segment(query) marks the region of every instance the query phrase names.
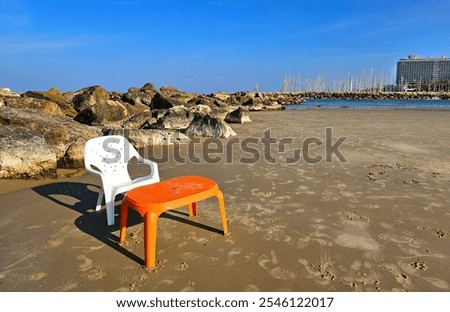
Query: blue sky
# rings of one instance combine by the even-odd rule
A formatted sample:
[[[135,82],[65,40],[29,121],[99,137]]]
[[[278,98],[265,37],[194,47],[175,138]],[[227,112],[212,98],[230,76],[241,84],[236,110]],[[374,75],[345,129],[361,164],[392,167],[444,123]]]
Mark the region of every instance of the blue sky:
[[[4,1],[0,13],[0,87],[8,87],[16,91],[46,90],[53,86],[63,91],[74,91],[87,86],[100,84],[110,91],[125,91],[132,86],[141,86],[150,81],[157,87],[171,85],[185,91],[203,93],[222,91],[231,92],[253,90],[255,83],[259,83],[261,91],[278,91],[286,74],[305,79],[313,79],[321,75],[332,81],[369,71],[391,73],[398,59],[413,54],[424,56],[450,56],[450,1],[387,0],[317,1],[239,1],[117,0],[38,1],[28,0]]]

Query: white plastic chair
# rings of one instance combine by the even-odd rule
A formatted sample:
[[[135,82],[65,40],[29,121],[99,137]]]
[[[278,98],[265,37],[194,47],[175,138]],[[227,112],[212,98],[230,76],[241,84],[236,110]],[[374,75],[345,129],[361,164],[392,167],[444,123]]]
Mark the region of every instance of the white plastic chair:
[[[87,141],[85,145],[84,157],[85,167],[88,172],[100,176],[102,181],[102,187],[99,194],[96,206],[96,211],[100,210],[104,194],[106,207],[108,225],[114,225],[115,222],[114,217],[115,199],[116,195],[124,193],[136,187],[155,183],[160,181],[159,173],[157,163],[141,156],[127,139],[122,136],[114,135],[94,138]],[[148,164],[151,168],[151,172],[149,175],[137,178],[132,180],[128,172],[128,162],[135,156],[139,163],[143,163]]]

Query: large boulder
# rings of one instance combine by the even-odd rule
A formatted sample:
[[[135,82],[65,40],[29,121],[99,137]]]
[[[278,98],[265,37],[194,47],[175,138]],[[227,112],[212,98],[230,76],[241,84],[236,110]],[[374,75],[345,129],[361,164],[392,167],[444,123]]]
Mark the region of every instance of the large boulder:
[[[81,89],[74,93],[69,95],[68,97],[69,103],[70,101],[77,112],[81,112],[82,110],[100,102],[105,102],[111,98],[109,92],[100,86],[92,86],[85,88]]]
[[[207,96],[201,95],[200,95],[191,99],[188,103],[188,105],[202,105],[210,107],[214,107],[215,105],[215,99],[212,98]]]
[[[227,107],[216,107],[212,109],[211,113],[209,113],[210,116],[221,120],[225,120],[226,116],[232,111],[236,109],[231,106]]]
[[[184,92],[177,89],[177,88],[170,86],[164,86],[159,89],[161,94],[168,98],[178,102],[179,103],[181,103],[178,105],[185,105],[191,100],[197,96],[197,94]]]
[[[194,116],[192,115],[186,107],[182,106],[176,106],[167,110],[167,112],[160,118],[159,118],[155,124],[151,125],[152,128],[159,129],[184,129],[188,127]]]
[[[189,110],[190,113],[193,114],[197,113],[205,115],[211,114],[213,110],[212,109],[211,107],[206,105],[198,104],[199,105],[192,106]]]
[[[228,113],[225,118],[225,121],[229,123],[239,123],[241,124],[245,122],[250,122],[251,120],[249,116],[249,110],[243,107],[240,107],[233,111]]]
[[[49,90],[45,92],[37,91],[28,91],[21,95],[22,97],[39,99],[52,102],[57,104],[63,113],[67,116],[71,117],[75,117],[77,113],[71,104],[69,104],[62,94],[57,88],[54,87],[49,89]]]
[[[19,97],[20,95],[20,93],[17,93],[10,90],[12,89],[6,88],[0,88],[0,96],[11,97]]]
[[[229,99],[231,95],[225,92],[221,91],[211,95],[211,97],[220,101],[225,102]]]
[[[64,168],[77,167],[81,167],[83,162],[83,155],[75,152],[79,147],[84,145],[87,140],[101,135],[101,130],[96,128],[84,125],[74,121],[70,118],[65,116],[52,116],[35,110],[25,109],[19,110],[6,106],[0,107],[0,125],[13,125],[23,127],[39,133],[45,138],[45,142],[50,146],[56,155],[58,166]],[[74,144],[78,144],[77,148]]]
[[[247,107],[250,111],[258,111],[263,110],[264,107],[262,99],[259,97],[254,97],[252,98],[251,98],[242,104],[243,105]]]
[[[16,179],[29,178],[52,178],[56,177],[57,160],[54,150],[47,144],[43,135],[36,131],[19,126],[8,125],[0,127],[0,178],[12,178]]]
[[[133,146],[137,149],[146,147],[150,146],[165,145],[185,143],[189,143],[191,141],[189,137],[183,134],[178,131],[164,130],[153,130],[135,129],[113,128],[103,128],[103,135],[119,135],[123,136],[128,139]]]
[[[226,101],[227,104],[235,106],[239,106],[243,105],[251,100],[256,97],[255,93],[249,92],[238,92],[231,95],[230,96]]]
[[[11,97],[6,99],[5,104],[7,106],[18,109],[24,109],[26,108],[36,110],[40,112],[45,113],[49,115],[64,115],[64,114],[60,107],[55,103],[42,98],[22,97]]]
[[[122,127],[124,128],[137,129],[144,128],[149,125],[156,123],[157,119],[153,117],[153,113],[149,110],[145,110],[136,114],[134,114],[128,118],[122,123]]]
[[[76,121],[87,125],[94,126],[102,126],[107,125],[116,124],[122,121],[128,117],[128,111],[126,107],[121,103],[117,101],[107,100],[108,101],[96,103],[93,105],[82,110],[74,119]]]
[[[236,134],[232,129],[225,121],[212,117],[208,115],[199,114],[195,114],[194,118],[189,126],[186,130],[186,134],[194,136],[201,136],[212,137],[227,138]]]
[[[148,94],[153,97],[157,91],[152,83],[148,82],[140,89],[140,90],[145,93]]]
[[[134,88],[130,88],[127,93],[122,94],[122,99],[123,101],[131,104],[132,105],[143,105],[150,106],[154,95],[155,94],[151,95],[149,93],[145,92],[140,89]]]
[[[155,109],[168,109],[175,106],[179,106],[184,104],[185,103],[177,99],[172,98],[158,91],[159,92],[156,92],[152,99],[151,106],[152,110]]]

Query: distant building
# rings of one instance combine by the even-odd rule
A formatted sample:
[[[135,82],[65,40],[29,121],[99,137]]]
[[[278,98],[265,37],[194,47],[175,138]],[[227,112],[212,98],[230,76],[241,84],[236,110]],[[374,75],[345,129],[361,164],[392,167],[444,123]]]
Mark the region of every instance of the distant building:
[[[439,82],[446,82],[450,81],[450,58],[444,57],[429,57],[423,58],[416,55],[410,55],[408,58],[400,59],[397,64],[397,70],[396,83],[398,87],[404,90],[410,88],[417,89],[426,84],[430,85],[431,83],[435,84]]]

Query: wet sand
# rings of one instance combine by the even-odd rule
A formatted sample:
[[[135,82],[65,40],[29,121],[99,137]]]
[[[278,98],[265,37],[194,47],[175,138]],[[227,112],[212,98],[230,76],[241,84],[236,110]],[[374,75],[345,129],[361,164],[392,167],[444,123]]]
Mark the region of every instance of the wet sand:
[[[164,214],[159,218],[157,244],[157,268],[149,271],[142,266],[144,254],[142,221],[137,214],[130,214],[126,247],[117,245],[119,199],[116,208],[116,226],[107,227],[105,210],[94,211],[100,180],[90,174],[65,179],[38,181],[0,181],[0,291],[449,291],[450,283],[450,147],[450,111],[410,111],[304,110],[299,111],[261,112],[251,114],[252,123],[232,126],[239,138],[207,141],[210,152],[223,146],[224,152],[205,154],[205,144],[191,145],[191,152],[200,158],[200,164],[161,160],[159,166],[162,179],[183,175],[199,175],[215,179],[223,191],[231,235],[225,238],[221,233],[221,224],[216,199],[209,199],[198,204],[199,215],[195,218],[187,217],[187,207]],[[333,139],[328,141],[328,151],[342,137],[346,137],[338,150],[347,162],[331,154],[333,162],[326,162],[326,128],[332,128]],[[268,128],[274,141],[269,151],[261,141]],[[305,140],[310,143],[307,156],[301,147]],[[141,173],[141,167],[133,165],[133,174]],[[234,142],[246,139],[244,149]],[[207,157],[220,162],[214,164],[206,163]],[[187,153],[188,146],[184,146],[180,154]],[[158,150],[154,156],[161,158]]]

